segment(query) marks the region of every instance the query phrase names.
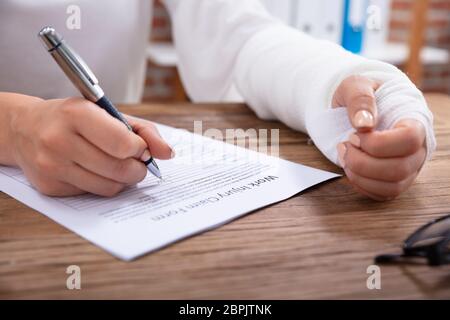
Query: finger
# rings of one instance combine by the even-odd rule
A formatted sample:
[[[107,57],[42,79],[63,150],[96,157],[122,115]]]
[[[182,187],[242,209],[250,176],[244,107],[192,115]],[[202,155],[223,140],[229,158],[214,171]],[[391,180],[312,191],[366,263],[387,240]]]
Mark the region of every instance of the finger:
[[[75,187],[84,191],[102,196],[110,197],[115,195],[121,191],[126,185],[100,176],[89,171],[81,167],[74,163],[66,172],[66,174],[63,178],[63,182],[67,183]]]
[[[115,158],[124,159],[132,157],[136,158],[140,158],[147,146],[144,140],[133,132],[129,131],[123,123],[109,115],[102,109],[87,100],[81,99],[69,99],[66,103],[65,112],[71,119],[77,133],[81,135],[87,140],[97,147]]]
[[[40,190],[38,189],[40,192],[49,196],[58,197],[76,196],[77,195],[85,194],[86,192],[76,187],[66,183],[58,181],[54,182]]]
[[[129,184],[135,184],[143,180],[147,173],[147,167],[139,160],[132,158],[121,159],[115,158],[101,150],[80,136],[75,136],[71,146],[66,146],[62,151],[70,157],[73,162],[93,173],[120,183]]]
[[[352,134],[349,138],[350,143],[354,146],[361,149],[365,152],[374,157],[382,158],[393,157],[401,157],[413,154],[424,146],[425,138],[425,130],[423,126],[420,122],[413,120],[406,120],[398,123],[393,129],[384,131],[374,131],[366,133],[360,133]]]
[[[57,197],[66,196],[73,196],[83,194],[86,192],[74,186],[57,180],[51,179],[48,177],[38,177],[34,172],[30,170],[25,166],[23,166],[22,169],[25,175],[32,185],[40,192],[48,196],[53,196]]]
[[[175,154],[171,147],[164,141],[155,125],[149,121],[128,116],[127,117],[134,130],[147,144],[151,154],[153,157],[161,159],[167,159],[174,158]]]
[[[352,185],[356,186],[363,190],[376,200],[390,200],[396,198],[410,186],[416,178],[418,173],[414,174],[403,180],[399,182],[388,182],[365,178],[355,173],[346,167],[345,172]]]
[[[76,196],[87,193],[86,192],[74,186],[70,185],[70,184],[59,181],[53,181],[55,182],[48,183],[44,186],[37,187],[38,191],[48,196],[53,197],[65,197]]]
[[[18,165],[22,170],[24,174],[33,187],[43,194],[50,196],[68,196],[81,194],[85,192],[74,186],[58,180],[58,175],[65,172],[66,163],[60,166],[55,166],[53,161],[48,157],[38,153],[34,153],[25,159],[20,157],[18,159]],[[59,159],[59,164],[63,163],[61,159]],[[28,159],[34,159],[31,161]]]
[[[369,198],[380,202],[385,201],[387,200],[382,197],[378,196],[367,191],[358,186],[358,185],[351,183],[351,180],[350,182],[355,190],[359,192],[360,194],[364,195]]]
[[[409,156],[401,158],[375,158],[355,147],[351,144],[347,142],[345,145],[346,150],[343,156],[344,167],[359,175],[367,178],[390,182],[396,182],[401,181],[418,171],[424,162],[426,153],[425,148],[420,149],[419,151]],[[338,150],[341,154],[343,152]]]
[[[333,105],[336,107],[346,107],[350,121],[355,129],[360,132],[364,132],[369,131],[374,128],[376,124],[377,114],[375,91],[379,86],[376,82],[365,77],[355,75],[347,78],[340,84],[333,99]]]

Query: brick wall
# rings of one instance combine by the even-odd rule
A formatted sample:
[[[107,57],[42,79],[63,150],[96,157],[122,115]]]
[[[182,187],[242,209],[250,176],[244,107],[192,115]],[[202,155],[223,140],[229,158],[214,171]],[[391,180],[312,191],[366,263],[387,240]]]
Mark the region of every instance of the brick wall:
[[[450,51],[450,0],[430,0],[430,7],[428,17],[428,26],[426,32],[426,44],[437,47],[445,48]],[[151,101],[172,100],[176,99],[177,82],[176,79],[176,70],[171,68],[162,68],[149,63],[147,73],[146,85],[144,93],[144,100]],[[411,17],[411,8],[414,0],[393,0],[391,20],[390,40],[399,42],[405,42],[408,40]],[[441,92],[450,93],[450,64],[446,66],[440,65],[429,65],[425,67],[422,89],[428,92]],[[151,40],[154,41],[171,41],[171,34],[170,21],[164,8],[158,0],[155,3]]]
[[[428,24],[426,32],[426,44],[431,46],[444,48],[450,51],[450,0],[430,0],[430,5],[428,15]],[[400,42],[404,42],[408,41],[410,21],[411,21],[412,4],[414,0],[393,0],[391,21],[390,40]],[[442,65],[427,65],[424,70],[424,80],[422,86],[423,91],[441,92],[450,93],[450,64],[446,66]]]
[[[143,100],[146,101],[161,101],[174,100],[175,96],[177,71],[173,68],[164,68],[148,63]],[[154,5],[153,14],[151,38],[150,40],[156,42],[171,42],[171,32],[170,19],[163,5],[157,0]]]

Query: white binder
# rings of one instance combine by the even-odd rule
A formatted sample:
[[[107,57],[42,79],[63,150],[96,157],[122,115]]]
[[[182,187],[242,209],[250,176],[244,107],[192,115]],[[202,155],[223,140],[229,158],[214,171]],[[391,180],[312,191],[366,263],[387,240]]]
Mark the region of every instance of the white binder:
[[[271,14],[279,19],[285,23],[292,26],[293,18],[292,4],[298,0],[260,0]]]
[[[292,3],[295,11],[294,20],[294,26],[302,31],[307,33],[317,38],[331,41],[340,44],[342,39],[342,29],[344,9],[344,0],[294,0]]]

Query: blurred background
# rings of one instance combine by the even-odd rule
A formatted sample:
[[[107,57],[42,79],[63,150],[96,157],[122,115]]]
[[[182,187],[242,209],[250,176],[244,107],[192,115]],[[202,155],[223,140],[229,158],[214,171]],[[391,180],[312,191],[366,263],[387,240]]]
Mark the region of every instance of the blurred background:
[[[276,0],[260,0],[274,16],[295,28],[299,29],[316,37],[336,42],[352,52],[391,63],[396,65],[406,72],[415,83],[426,92],[438,92],[450,94],[450,0]],[[150,43],[147,51],[148,61],[147,74],[144,93],[144,101],[182,101],[187,99],[176,69],[177,57],[172,44],[170,20],[162,4],[157,0],[155,4]]]

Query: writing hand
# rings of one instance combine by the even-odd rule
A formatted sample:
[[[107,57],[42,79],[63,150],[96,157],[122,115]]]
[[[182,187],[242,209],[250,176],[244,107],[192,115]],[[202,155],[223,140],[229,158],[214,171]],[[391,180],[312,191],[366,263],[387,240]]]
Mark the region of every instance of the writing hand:
[[[171,158],[171,149],[158,134],[154,125],[147,121],[130,118],[130,122],[137,134],[128,130],[125,125],[91,102],[80,98],[40,100],[34,104],[16,108],[11,118],[10,128],[12,140],[13,157],[17,165],[21,167],[30,182],[42,193],[54,196],[67,196],[88,192],[104,196],[113,196],[122,190],[125,186],[134,184],[145,178],[147,169],[140,159],[149,156],[144,153],[149,147],[154,157],[164,159]]]

